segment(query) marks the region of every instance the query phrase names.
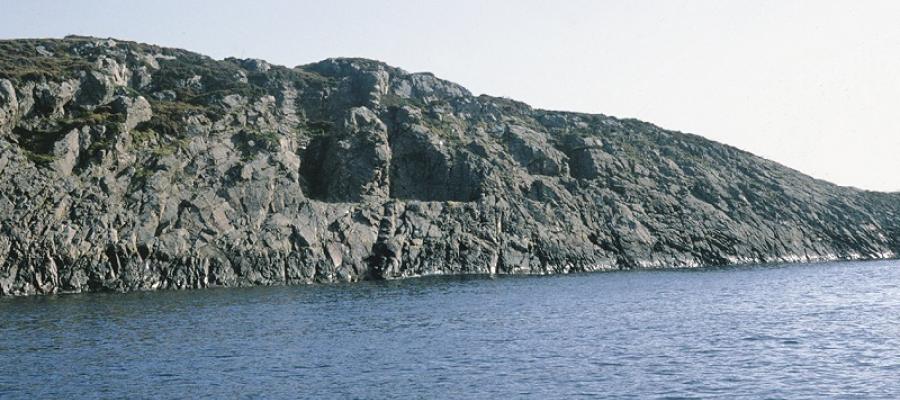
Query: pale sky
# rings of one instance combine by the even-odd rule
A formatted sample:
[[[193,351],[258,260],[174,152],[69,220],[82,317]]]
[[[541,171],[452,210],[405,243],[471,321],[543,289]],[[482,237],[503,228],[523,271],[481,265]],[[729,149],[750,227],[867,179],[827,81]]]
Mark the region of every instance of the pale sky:
[[[168,0],[136,1],[0,0],[1,38],[50,37],[78,34],[118,38],[188,49],[220,59],[228,56],[261,58],[290,67],[340,55],[378,59],[412,72],[427,71],[465,86],[475,93],[510,97],[540,108],[596,113],[642,119],[670,129],[694,133],[736,146],[833,183],[875,190],[900,190],[900,25],[900,1],[690,1],[664,0],[578,1],[490,0],[300,1],[174,1]]]

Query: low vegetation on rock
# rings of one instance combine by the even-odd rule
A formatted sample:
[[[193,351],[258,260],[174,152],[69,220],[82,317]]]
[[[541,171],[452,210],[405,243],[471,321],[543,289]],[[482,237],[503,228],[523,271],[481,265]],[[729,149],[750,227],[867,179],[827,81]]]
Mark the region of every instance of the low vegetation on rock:
[[[617,269],[684,267],[774,262],[894,257],[900,249],[900,196],[836,186],[726,145],[638,121],[605,116],[541,110],[508,99],[473,95],[465,88],[425,73],[411,73],[368,59],[331,59],[290,69],[253,59],[216,60],[186,51],[111,39],[69,37],[62,39],[0,41],[0,295],[265,285],[386,279],[439,274],[544,274]]]

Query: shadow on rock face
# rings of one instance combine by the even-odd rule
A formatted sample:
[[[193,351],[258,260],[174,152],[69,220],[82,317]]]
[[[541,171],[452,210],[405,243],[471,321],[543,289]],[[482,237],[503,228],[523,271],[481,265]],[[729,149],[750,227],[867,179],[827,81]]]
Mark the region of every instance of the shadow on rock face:
[[[470,152],[461,149],[447,150],[425,137],[401,139],[390,145],[363,136],[341,137],[326,136],[313,139],[305,150],[300,171],[306,182],[305,193],[310,198],[328,202],[359,202],[367,198],[389,198],[425,201],[474,201],[480,197],[484,179],[481,166],[483,160]]]
[[[339,131],[330,135],[313,138],[304,153],[300,172],[307,182],[307,196],[329,202],[359,202],[366,198],[376,198],[387,197],[389,188],[388,179],[388,172],[391,155],[386,127],[371,110],[363,107],[351,109],[348,117]]]
[[[306,196],[328,202],[358,202],[368,199],[383,199],[390,198],[425,201],[474,201],[480,197],[484,180],[485,160],[475,154],[451,144],[422,126],[388,132],[388,128],[368,109],[361,107],[352,110],[341,131],[334,134],[313,138],[302,156],[301,174],[306,181]]]
[[[394,157],[391,166],[391,197],[406,200],[435,201],[456,201],[465,202],[477,200],[481,195],[484,178],[480,167],[482,159],[470,152],[457,148],[453,148],[442,140],[434,138],[423,131],[412,130],[391,136]]]

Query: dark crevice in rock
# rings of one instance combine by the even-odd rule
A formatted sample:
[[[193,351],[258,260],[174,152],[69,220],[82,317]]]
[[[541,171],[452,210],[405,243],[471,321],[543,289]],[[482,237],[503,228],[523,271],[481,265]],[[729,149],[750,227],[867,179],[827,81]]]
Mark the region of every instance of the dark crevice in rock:
[[[304,180],[305,185],[304,190],[305,195],[310,198],[325,201],[329,199],[326,180],[329,176],[322,169],[325,161],[323,159],[329,151],[332,144],[333,140],[330,136],[320,136],[312,139],[307,145],[301,156],[302,163],[300,169],[300,173]]]

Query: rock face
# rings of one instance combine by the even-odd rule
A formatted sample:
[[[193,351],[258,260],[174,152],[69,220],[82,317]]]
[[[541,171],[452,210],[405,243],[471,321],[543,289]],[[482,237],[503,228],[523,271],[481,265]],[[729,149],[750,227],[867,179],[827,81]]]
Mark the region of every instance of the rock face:
[[[423,73],[411,73],[366,59],[333,59],[291,69],[256,60],[215,60],[186,51],[107,39],[70,37],[60,40],[0,40],[0,295],[290,284],[396,278],[437,274],[543,274],[614,269],[683,267],[745,263],[894,257],[900,250],[900,194],[873,193],[832,185],[728,146],[642,122],[604,116],[540,110],[507,99],[472,95],[463,87]]]

